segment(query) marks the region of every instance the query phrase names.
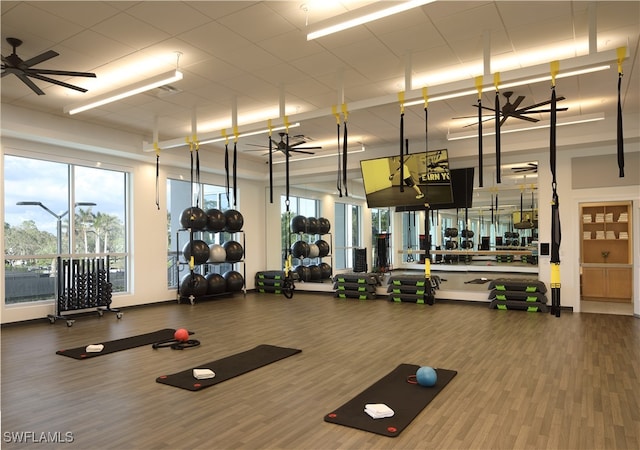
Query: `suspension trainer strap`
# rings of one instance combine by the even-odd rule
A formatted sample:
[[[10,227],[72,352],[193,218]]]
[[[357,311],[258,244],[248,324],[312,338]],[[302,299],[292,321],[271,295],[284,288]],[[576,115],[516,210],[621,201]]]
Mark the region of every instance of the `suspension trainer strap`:
[[[550,165],[552,176],[552,184],[551,237],[552,242],[550,260],[551,266],[550,287],[551,285],[552,303],[551,313],[558,317],[560,316],[561,303],[560,294],[561,283],[560,274],[560,257],[561,231],[559,207],[559,198],[557,192],[556,163],[556,137],[557,115],[557,101],[555,87],[555,80],[556,76],[559,71],[559,62],[555,61],[551,63],[552,91],[550,109]]]
[[[200,178],[200,173],[199,150],[199,142],[195,139],[195,135],[194,137],[194,142],[196,158],[196,185],[197,189],[196,206],[199,207],[200,197],[200,191],[201,187]]]
[[[342,163],[341,148],[341,144],[340,140],[341,136],[340,129],[340,116],[337,111],[337,107],[333,106],[332,108],[334,116],[336,117],[337,125],[337,157],[338,162],[337,175],[337,182],[336,186],[340,197],[342,197],[342,178],[341,169]]]
[[[156,169],[155,192],[155,202],[158,210],[160,210],[160,202],[159,198],[160,194],[159,183],[160,159],[160,149],[157,143],[158,142],[154,142],[154,147],[156,155]]]
[[[347,176],[348,154],[348,129],[347,131],[348,113],[346,104],[342,104],[342,110],[344,118],[344,128],[343,147],[343,151],[342,158],[343,156],[342,170],[343,184],[345,196],[348,196],[347,181]]]
[[[617,92],[618,96],[617,113],[617,155],[619,171],[619,177],[624,177],[624,150],[623,127],[621,96],[621,86],[623,75],[622,62],[626,55],[626,47],[617,48],[618,60],[618,75]]]
[[[405,176],[404,171],[404,92],[399,92],[398,96],[400,104],[400,108],[401,112],[400,117],[400,131],[399,160],[400,168],[399,166],[400,176],[400,182],[399,184],[400,188],[400,192],[404,192],[404,180]]]
[[[482,75],[475,78],[475,83],[478,94],[477,104],[478,112],[478,155],[479,177],[479,187],[483,187],[483,132],[482,109],[482,89],[483,79]]]
[[[270,196],[270,203],[273,204],[273,161],[272,154],[273,150],[272,139],[272,123],[270,118],[268,121],[268,127],[269,131],[268,135],[269,145],[268,144],[269,150],[268,160],[269,164],[269,174]]]
[[[228,147],[229,141],[228,136],[225,129],[222,129],[221,132],[222,135],[225,140],[225,154],[224,158],[225,176],[225,188],[227,204],[230,204],[230,194],[229,165],[229,151]]]
[[[237,208],[237,144],[238,143],[234,142],[233,157],[233,167],[232,165],[233,173],[233,206]]]
[[[496,180],[497,184],[501,184],[501,137],[500,133],[502,122],[500,116],[501,112],[499,94],[499,72],[494,75],[494,82],[496,90],[495,95],[495,134],[496,156],[496,170],[497,176]]]
[[[232,167],[233,171],[233,204],[234,208],[237,207],[237,143],[239,139],[239,132],[237,126],[234,126],[234,140],[233,159],[233,163]]]

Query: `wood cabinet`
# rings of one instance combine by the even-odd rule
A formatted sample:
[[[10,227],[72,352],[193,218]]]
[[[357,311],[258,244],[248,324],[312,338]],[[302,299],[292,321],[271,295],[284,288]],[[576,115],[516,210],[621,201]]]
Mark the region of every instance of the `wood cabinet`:
[[[602,203],[586,203],[581,205],[581,299],[586,300],[625,302],[630,302],[632,298],[632,284],[633,280],[632,265],[632,230],[631,223],[632,215],[631,202],[604,202]]]

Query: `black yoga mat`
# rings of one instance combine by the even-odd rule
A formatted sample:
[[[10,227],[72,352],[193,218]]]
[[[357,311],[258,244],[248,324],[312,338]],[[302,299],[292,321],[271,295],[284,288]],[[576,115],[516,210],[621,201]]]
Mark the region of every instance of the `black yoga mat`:
[[[400,365],[354,398],[325,416],[324,421],[359,429],[391,437],[398,436],[411,422],[456,375],[458,371],[437,368],[437,384],[432,387],[425,387],[407,382],[407,377],[415,374],[420,366],[408,364],[400,364]],[[376,419],[369,416],[364,410],[366,404],[375,404],[380,403],[385,404],[394,411],[394,416],[386,418]]]
[[[56,354],[70,357],[76,359],[86,359],[116,352],[172,339],[176,330],[167,328],[149,333],[111,341],[103,342],[96,342],[93,344],[103,344],[105,348],[100,352],[87,352],[85,346],[64,350],[57,351]]]
[[[168,375],[161,376],[156,379],[156,382],[193,391],[197,391],[214,385],[285,358],[301,352],[299,349],[281,347],[263,344],[259,345],[252,349],[225,357],[221,359],[203,364],[187,370]],[[199,380],[193,376],[193,368],[210,369],[216,374],[214,378]]]

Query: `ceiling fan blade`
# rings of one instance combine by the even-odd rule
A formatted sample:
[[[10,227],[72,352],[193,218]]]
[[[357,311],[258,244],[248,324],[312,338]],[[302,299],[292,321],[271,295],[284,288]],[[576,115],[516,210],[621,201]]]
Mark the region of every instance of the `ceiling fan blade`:
[[[22,62],[26,67],[30,67],[38,64],[55,57],[59,55],[58,53],[52,50],[48,50],[48,51]]]
[[[96,78],[96,74],[94,73],[83,72],[69,71],[56,70],[36,69],[26,69],[24,73],[31,74],[51,75],[70,76],[87,77]]]
[[[512,105],[514,110],[516,110],[520,104],[524,99],[526,97],[522,96],[518,96],[514,103]]]
[[[525,114],[544,113],[548,113],[552,111],[549,109],[543,109],[541,110],[529,110],[521,113],[521,114]],[[556,111],[566,111],[569,109],[566,107],[562,108],[556,108]]]
[[[67,88],[75,90],[82,92],[87,92],[87,89],[57,80],[52,78],[46,77],[36,74],[29,73],[25,73],[25,77],[26,76],[34,78],[54,84]]]
[[[477,115],[470,115],[468,116],[462,116],[452,117],[452,121],[454,119],[467,119],[476,118],[477,120]],[[494,115],[487,115],[482,117],[484,118],[495,118]],[[486,120],[488,119],[484,119]]]
[[[291,149],[288,151],[292,152],[304,154],[313,155],[315,154],[315,152],[311,152],[297,149]]]
[[[248,146],[259,147],[259,148],[264,149],[268,149],[268,146],[261,145],[257,144],[252,144],[248,143],[244,145]]]
[[[309,147],[303,147],[291,148],[289,149],[295,151],[302,150],[315,150],[322,149],[322,147],[320,146],[313,146]]]
[[[511,117],[517,118],[523,120],[531,122],[535,122],[534,123],[539,121],[539,119],[537,119],[533,118],[518,114],[512,114]]]
[[[486,116],[486,118],[484,118],[483,117],[482,122],[485,122],[496,119],[495,118],[495,116]],[[478,125],[478,123],[476,120],[475,122],[465,125],[461,128],[465,128],[473,126]],[[474,116],[470,117],[471,118]]]
[[[45,95],[44,91],[43,91],[25,75],[21,73],[16,73],[16,76],[21,80],[38,95]]]
[[[525,112],[538,107],[548,105],[551,103],[551,100],[547,100],[542,102],[541,102],[528,106],[519,109],[519,110],[515,111],[516,113],[520,113]],[[558,97],[555,101],[560,101],[565,99],[565,97]]]

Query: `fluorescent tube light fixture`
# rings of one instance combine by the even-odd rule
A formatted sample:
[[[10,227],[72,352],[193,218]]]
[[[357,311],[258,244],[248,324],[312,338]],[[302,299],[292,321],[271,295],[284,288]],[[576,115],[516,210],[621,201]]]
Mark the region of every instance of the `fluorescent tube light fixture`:
[[[238,133],[238,138],[245,137],[253,136],[261,134],[265,134],[269,132],[269,129],[260,129],[262,130],[249,131],[242,133]],[[232,134],[229,138],[222,137],[212,138],[205,138],[204,140],[200,140],[199,143],[201,145],[219,142],[222,142],[232,137],[235,138]],[[291,124],[290,123],[288,127],[286,126],[273,127],[270,131],[280,131],[288,129],[286,128],[292,128],[299,127],[301,123],[297,123]]]
[[[93,98],[84,102],[68,106],[63,109],[65,113],[72,115],[110,103],[141,93],[148,91],[155,88],[169,84],[183,79],[183,75],[181,71],[177,70],[171,71],[126,87],[121,89],[110,92]]]
[[[312,40],[364,24],[431,3],[436,0],[414,0],[402,2],[380,10],[376,10],[369,7],[363,7],[321,22],[314,26],[314,30],[307,34],[307,41]],[[374,8],[378,8],[380,4],[386,2],[376,2]]]
[[[340,155],[340,153],[334,152],[335,153],[324,154],[290,159],[290,163],[305,161],[329,157],[334,157]],[[354,154],[364,152],[365,148],[364,144],[361,144],[360,148],[356,150],[348,151],[347,150],[347,154]],[[277,160],[272,162],[274,165],[281,164],[285,163],[286,161],[282,159]]]
[[[557,127],[594,122],[604,120],[605,118],[603,113],[596,113],[594,114],[562,118],[558,118]],[[512,133],[550,128],[550,121],[546,121],[527,127],[512,127],[499,130],[502,134]],[[451,141],[467,139],[478,139],[478,132],[465,132],[463,133],[455,133],[447,135],[447,140]],[[491,136],[495,135],[494,127],[488,127],[491,131],[484,132],[483,137]]]

